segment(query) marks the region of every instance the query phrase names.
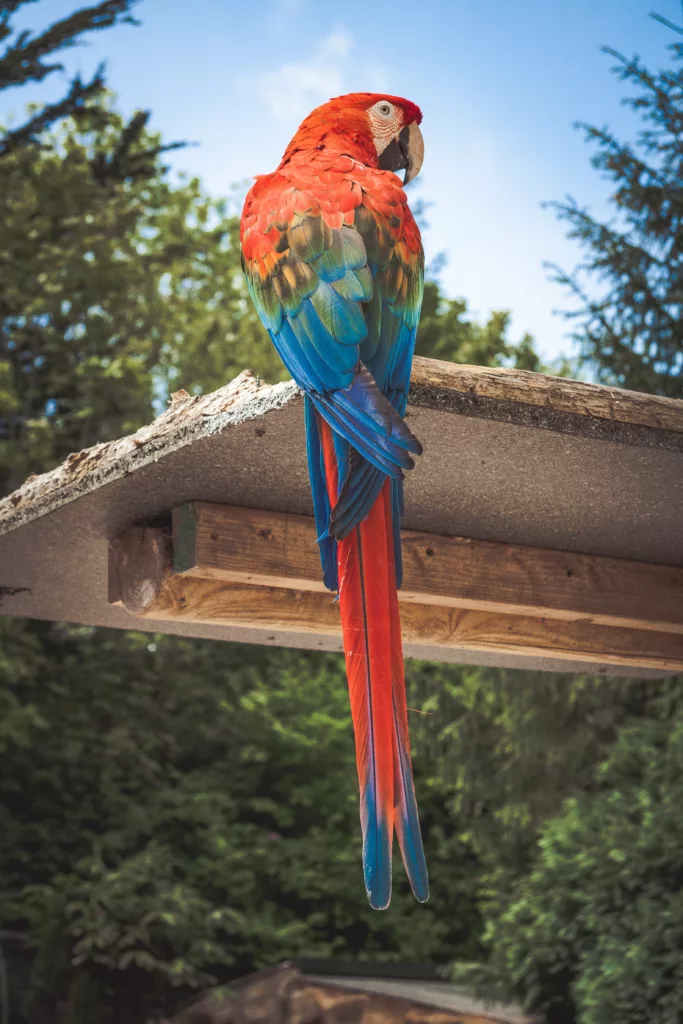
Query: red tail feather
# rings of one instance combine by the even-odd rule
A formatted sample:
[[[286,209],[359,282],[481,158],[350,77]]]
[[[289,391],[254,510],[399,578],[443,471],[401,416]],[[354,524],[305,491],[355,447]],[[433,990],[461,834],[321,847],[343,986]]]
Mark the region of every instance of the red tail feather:
[[[388,480],[383,489],[384,510],[387,530],[392,649],[392,684],[394,723],[393,740],[395,799],[395,825],[404,864],[415,897],[421,902],[426,902],[429,896],[429,883],[422,842],[412,773],[400,619],[397,592],[392,527],[392,506],[391,485]]]
[[[428,891],[410,764],[406,703],[392,531],[391,486],[388,481],[366,519],[338,544],[339,600],[351,707],[356,743],[365,879],[369,902],[377,909],[388,907],[391,895],[391,855],[394,829],[396,825],[404,861],[417,899],[426,900]],[[338,489],[337,465],[331,429],[319,418],[328,493],[332,507],[336,504]]]

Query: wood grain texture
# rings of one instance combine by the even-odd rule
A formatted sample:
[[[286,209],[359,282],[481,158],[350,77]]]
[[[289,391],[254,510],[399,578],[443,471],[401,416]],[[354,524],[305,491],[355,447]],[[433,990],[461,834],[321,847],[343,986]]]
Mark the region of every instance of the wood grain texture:
[[[416,646],[548,656],[570,661],[589,661],[673,671],[683,670],[683,635],[599,625],[590,622],[546,618],[405,602],[402,608],[403,641]],[[162,558],[154,561],[156,575],[141,587],[138,570],[130,559],[123,561],[117,553],[131,549],[124,539],[112,547],[112,563],[117,576],[117,592],[125,607],[139,617],[160,621],[179,620],[201,622],[215,625],[252,627],[262,630],[292,631],[337,637],[341,634],[338,607],[332,594],[321,595],[311,591],[260,586],[168,573]],[[135,584],[129,585],[124,577],[131,572]],[[160,538],[157,547],[163,551],[164,540]]]
[[[400,602],[565,620],[683,634],[683,569],[635,562],[408,531],[403,531],[404,581],[399,596]],[[310,517],[197,502],[193,502],[173,511],[174,571],[190,576],[246,584],[324,593],[314,523]]]
[[[484,399],[492,399],[546,408],[562,412],[679,433],[683,433],[683,401],[515,369],[480,367],[415,357],[411,378],[411,397],[423,389],[431,391],[436,402],[439,392],[458,392]]]
[[[314,521],[307,516],[199,502],[192,502],[173,510],[173,569],[177,573],[232,582],[326,592],[322,579]]]

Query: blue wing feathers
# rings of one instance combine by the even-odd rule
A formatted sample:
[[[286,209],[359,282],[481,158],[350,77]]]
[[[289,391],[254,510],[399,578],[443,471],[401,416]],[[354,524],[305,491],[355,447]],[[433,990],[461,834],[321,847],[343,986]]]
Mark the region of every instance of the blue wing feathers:
[[[367,267],[357,269],[348,269],[345,277],[331,284],[334,289],[344,300],[368,302],[372,295],[372,278]]]
[[[400,476],[400,470],[413,468],[413,461],[408,452],[419,454],[422,448],[396,411],[381,393],[367,371],[361,366],[349,387],[320,395],[312,394],[311,398],[322,415],[362,454],[372,463],[392,477]]]
[[[326,326],[337,344],[342,345],[358,346],[367,334],[367,325],[359,302],[346,300],[327,282],[321,281],[318,287],[311,296],[311,302],[315,309],[321,324]]]
[[[352,417],[369,431],[379,434],[378,443],[384,438],[392,440],[394,444],[415,454],[421,454],[422,446],[396,411],[394,407],[380,390],[370,372],[360,363],[350,387],[339,391],[337,401],[339,406],[347,410]]]
[[[299,315],[292,322],[292,327],[297,338],[303,346],[312,348],[321,361],[329,368],[327,379],[333,380],[344,379],[352,379],[357,363],[357,352],[355,346],[337,344],[333,336],[321,322],[311,300],[307,299],[302,305]]]
[[[370,212],[361,207],[356,212],[355,225],[332,229],[320,217],[302,213],[287,227],[289,251],[282,247],[283,263],[277,267],[268,286],[245,267],[249,291],[280,355],[299,386],[310,396],[306,415],[309,461],[318,535],[322,537],[321,557],[327,581],[333,581],[333,534],[341,538],[366,517],[387,475],[394,480],[392,496],[401,493],[403,471],[413,467],[412,455],[421,453],[421,447],[403,420],[416,330],[415,288],[422,288],[420,273],[410,274],[408,293],[402,285],[406,271],[389,237]],[[339,439],[340,499],[336,509],[331,509],[325,488],[320,442],[315,421],[315,411],[326,419]],[[407,297],[405,310],[397,301],[399,293]],[[348,445],[358,453],[356,460],[349,460]],[[397,545],[397,573],[401,569]]]
[[[305,401],[305,420],[307,444],[307,453],[318,542],[324,583],[327,588],[336,592],[338,588],[337,559],[337,542],[329,533],[331,509],[326,486],[324,462],[314,407],[307,395]]]
[[[321,395],[312,393],[311,398],[316,408],[334,430],[344,438],[362,455],[375,466],[391,477],[400,477],[402,468],[409,469],[413,463],[400,447],[386,445],[380,446],[367,429],[363,429],[335,400],[336,393]]]
[[[300,349],[295,335],[288,321],[284,320],[279,331],[269,331],[271,339],[283,362],[298,385],[305,391],[320,390],[324,389],[324,383],[313,367],[306,353]]]
[[[330,243],[311,264],[312,267],[322,281],[327,282],[337,281],[346,275],[346,264],[344,243],[341,230],[332,230]]]

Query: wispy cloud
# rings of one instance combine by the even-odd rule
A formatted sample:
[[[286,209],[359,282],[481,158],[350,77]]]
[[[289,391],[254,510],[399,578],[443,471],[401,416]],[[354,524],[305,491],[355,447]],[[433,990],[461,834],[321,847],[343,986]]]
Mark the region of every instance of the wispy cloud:
[[[275,11],[277,16],[294,17],[299,15],[303,7],[303,0],[275,0]]]
[[[354,40],[352,35],[345,27],[338,27],[319,42],[308,61],[285,63],[275,70],[263,72],[240,80],[242,87],[256,92],[276,117],[289,120],[295,117],[302,117],[318,104],[344,91],[344,84]]]
[[[353,36],[346,28],[337,28],[323,39],[317,46],[310,60],[294,63],[286,63],[272,72],[264,72],[256,77],[256,91],[276,116],[288,119],[293,116],[303,116],[314,106],[343,91],[344,72],[353,44]]]

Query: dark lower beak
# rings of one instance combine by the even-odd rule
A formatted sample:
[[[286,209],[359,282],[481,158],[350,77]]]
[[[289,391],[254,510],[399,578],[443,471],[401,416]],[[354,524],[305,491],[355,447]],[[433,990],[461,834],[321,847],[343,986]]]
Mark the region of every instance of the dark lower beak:
[[[396,172],[405,169],[404,184],[407,184],[417,176],[422,166],[424,155],[424,141],[419,126],[414,123],[404,127],[395,139],[388,144],[380,155],[378,164],[381,169]]]

